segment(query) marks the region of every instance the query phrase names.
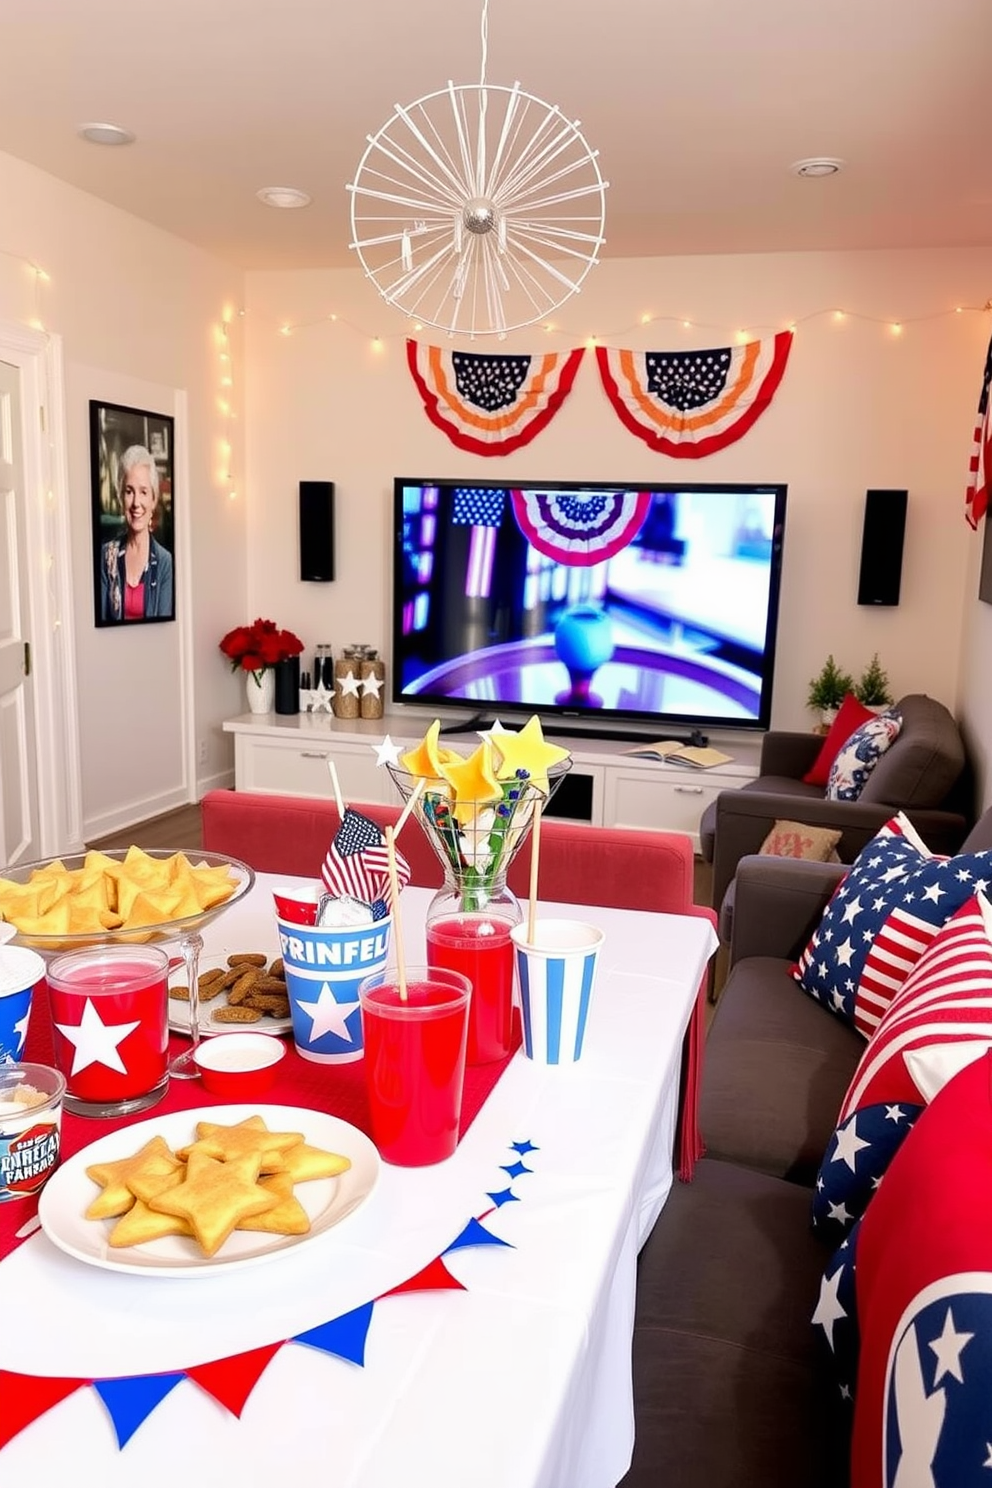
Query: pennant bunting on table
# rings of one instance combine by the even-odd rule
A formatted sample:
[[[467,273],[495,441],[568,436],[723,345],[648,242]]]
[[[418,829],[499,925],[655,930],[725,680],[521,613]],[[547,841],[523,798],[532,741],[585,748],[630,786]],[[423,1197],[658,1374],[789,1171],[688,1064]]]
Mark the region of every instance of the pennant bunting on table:
[[[233,1414],[239,1417],[252,1391],[268,1364],[281,1347],[284,1339],[266,1346],[186,1369],[186,1376]]]
[[[583,355],[583,347],[569,352],[513,355],[451,351],[407,339],[407,362],[429,418],[458,448],[483,456],[504,456],[527,444],[550,422],[570,392]]]
[[[511,495],[514,514],[521,531],[534,548],[546,556],[572,566],[587,567],[605,561],[630,543],[643,524],[651,502],[651,493],[635,491],[596,492],[527,491],[513,489]]]
[[[132,1436],[159,1404],[186,1376],[183,1371],[173,1373],[119,1378],[94,1382],[94,1387],[106,1407],[115,1431],[119,1448],[123,1448]]]
[[[386,1297],[427,1290],[469,1290],[447,1269],[442,1256],[471,1245],[488,1245],[513,1248],[512,1244],[493,1235],[475,1218],[470,1218],[453,1242],[414,1275],[369,1302],[296,1335],[259,1347],[177,1371],[102,1379],[37,1376],[0,1370],[0,1449],[34,1421],[81,1388],[93,1387],[108,1410],[120,1450],[179,1382],[189,1379],[235,1416],[239,1418],[252,1392],[273,1357],[291,1341],[364,1367],[366,1340],[376,1303]]]
[[[771,401],[783,377],[794,334],[785,330],[768,339],[733,347],[691,351],[637,351],[597,347],[597,359],[604,390],[623,424],[653,450],[677,458],[701,458],[733,443],[747,432]]]
[[[369,1302],[341,1316],[294,1336],[292,1341],[344,1359],[364,1367],[365,1342],[372,1318],[374,1304]]]
[[[458,1249],[469,1247],[488,1245],[502,1246],[514,1248],[511,1243],[491,1233],[482,1225],[478,1219],[472,1218],[460,1234],[445,1250],[442,1254],[447,1255]]]
[[[971,527],[976,530],[988,507],[990,481],[992,477],[992,428],[990,424],[990,385],[992,381],[992,340],[990,340],[985,362],[983,381],[977,411],[972,453],[969,465],[969,482],[966,494],[966,519]]]

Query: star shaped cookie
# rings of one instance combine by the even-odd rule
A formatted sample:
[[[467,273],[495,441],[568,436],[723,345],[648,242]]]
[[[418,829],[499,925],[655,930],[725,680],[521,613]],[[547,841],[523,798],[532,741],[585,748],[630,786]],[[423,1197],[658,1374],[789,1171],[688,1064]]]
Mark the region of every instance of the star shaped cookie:
[[[278,1196],[258,1183],[259,1159],[257,1152],[221,1162],[195,1146],[190,1151],[184,1181],[154,1197],[148,1205],[156,1213],[177,1216],[189,1224],[205,1255],[213,1256],[236,1227],[244,1220],[272,1209],[280,1202]]]
[[[87,1176],[100,1185],[102,1191],[86,1210],[86,1217],[90,1219],[110,1218],[126,1213],[135,1203],[135,1184],[147,1193],[150,1187],[176,1181],[182,1174],[183,1165],[173,1154],[161,1136],[156,1136],[130,1157],[91,1165],[86,1168]]]

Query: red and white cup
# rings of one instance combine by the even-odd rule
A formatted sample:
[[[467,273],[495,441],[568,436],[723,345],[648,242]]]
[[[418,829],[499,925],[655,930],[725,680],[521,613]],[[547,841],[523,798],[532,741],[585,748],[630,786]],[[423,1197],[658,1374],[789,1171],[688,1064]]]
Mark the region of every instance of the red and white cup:
[[[273,888],[273,897],[278,919],[293,924],[311,926],[316,925],[319,902],[326,890],[322,883],[315,882],[310,885],[278,885]]]
[[[98,1117],[118,1116],[143,1109],[162,1099],[168,1085],[168,956],[157,946],[120,944],[89,947],[54,957],[47,969],[56,1065],[66,1081],[64,1108],[76,1114]]]

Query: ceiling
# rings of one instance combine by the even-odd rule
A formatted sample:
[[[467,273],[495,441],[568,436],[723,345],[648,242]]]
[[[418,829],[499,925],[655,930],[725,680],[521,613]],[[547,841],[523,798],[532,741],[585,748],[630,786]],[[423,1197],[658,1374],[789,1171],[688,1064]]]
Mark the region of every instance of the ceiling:
[[[992,153],[988,145],[992,22],[991,0],[603,0],[490,0],[486,82],[522,87],[579,122],[608,184],[604,257],[903,247],[992,247]],[[396,107],[447,86],[481,81],[481,0],[14,0],[0,6],[0,149],[246,269],[353,267],[347,190],[367,143]],[[77,126],[92,121],[119,123],[137,135],[134,145],[97,148],[78,139]],[[280,212],[258,202],[255,191],[273,185],[297,186],[313,197],[306,209]],[[846,168],[829,179],[800,179],[789,166],[810,155],[840,157]]]

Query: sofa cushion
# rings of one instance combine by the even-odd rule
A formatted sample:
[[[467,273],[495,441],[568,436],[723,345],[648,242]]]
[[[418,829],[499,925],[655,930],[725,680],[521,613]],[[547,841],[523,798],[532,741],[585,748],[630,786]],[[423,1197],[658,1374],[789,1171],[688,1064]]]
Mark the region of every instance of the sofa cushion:
[[[886,751],[898,736],[902,726],[901,716],[896,711],[889,710],[862,723],[842,745],[831,767],[825,793],[828,800],[855,801],[860,798],[870,776]]]
[[[922,1109],[957,1070],[983,1054],[992,1044],[992,911],[983,895],[973,895],[936,935],[881,1020],[865,1050],[840,1110],[837,1131],[828,1148],[819,1174],[813,1204],[814,1226],[829,1236],[840,1237],[865,1210],[893,1157]]]
[[[676,1184],[639,1260],[633,1348],[633,1371],[636,1432],[632,1464],[623,1488],[652,1488],[661,1483],[727,1488],[759,1483],[764,1488],[803,1488],[844,1482],[831,1455],[830,1413],[820,1348],[809,1321],[817,1298],[824,1253],[807,1230],[807,1195],[799,1187],[707,1157],[698,1166],[692,1184]]]
[[[796,967],[796,977],[803,989],[867,1038],[938,930],[979,886],[992,881],[992,851],[943,859],[932,855],[900,812],[867,844],[837,888]]]
[[[700,1127],[708,1154],[812,1186],[863,1045],[858,1036],[811,1000],[797,995],[788,960],[771,957],[752,957],[736,962],[722,991],[706,1045],[706,1058],[700,1105]],[[809,1192],[804,1195],[808,1222]]]
[[[832,765],[842,747],[858,727],[875,716],[871,710],[860,703],[850,692],[845,696],[829,729],[815,761],[802,778],[805,783],[826,788]]]
[[[895,707],[904,722],[897,742],[887,751],[870,776],[862,795],[864,801],[897,803],[903,809],[940,807],[964,770],[965,761],[964,745],[957,724],[948,709],[934,699],[922,694],[910,694],[899,699]]]
[[[992,1055],[986,1054],[956,1075],[925,1109],[898,1153],[862,1221],[857,1250],[857,1308],[860,1345],[854,1419],[852,1482],[855,1488],[895,1483],[967,1486],[988,1477],[989,1445],[988,1398],[992,1367]]]
[[[763,841],[759,850],[760,855],[782,856],[805,860],[824,862],[837,860],[836,847],[842,836],[842,831],[804,824],[790,820],[776,820],[773,828]]]

